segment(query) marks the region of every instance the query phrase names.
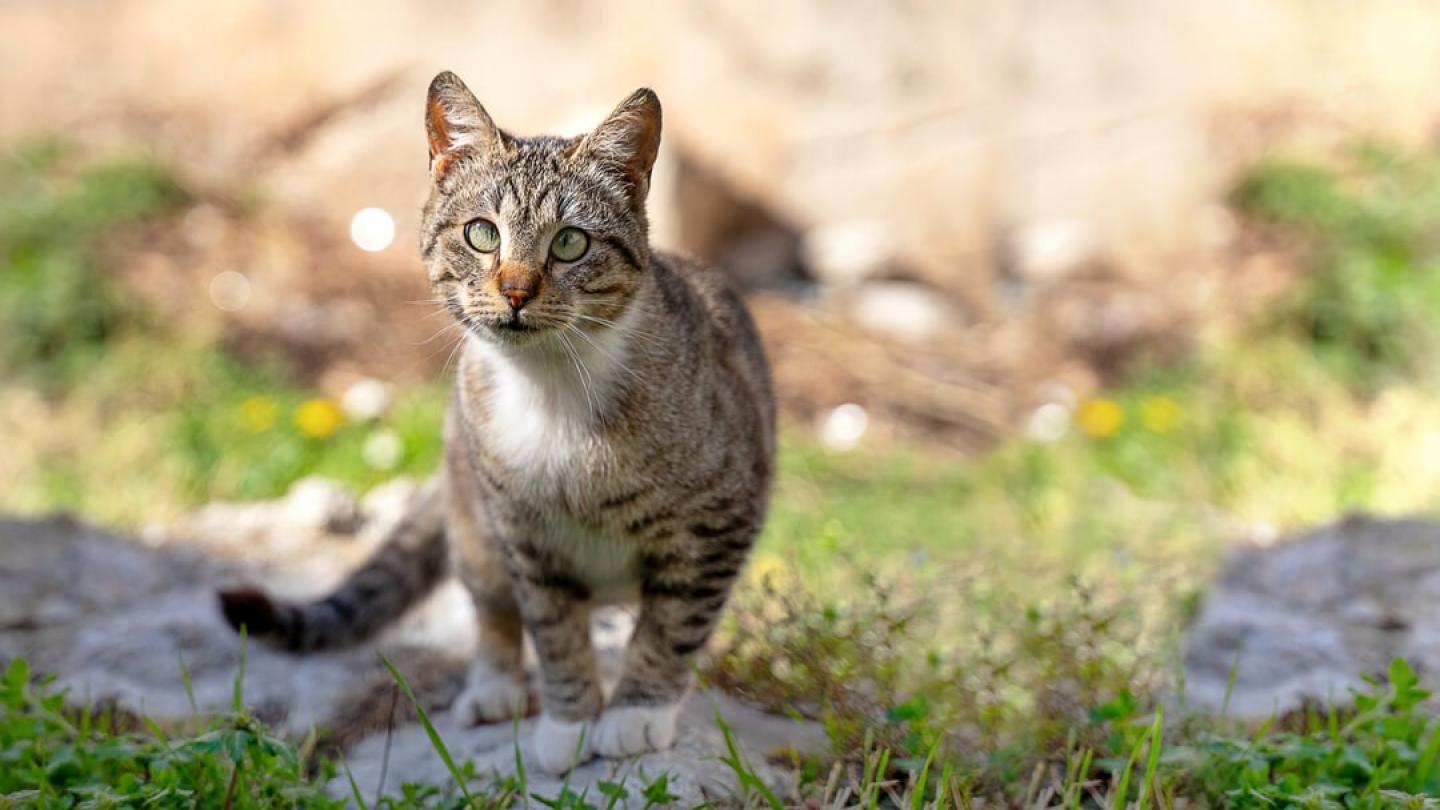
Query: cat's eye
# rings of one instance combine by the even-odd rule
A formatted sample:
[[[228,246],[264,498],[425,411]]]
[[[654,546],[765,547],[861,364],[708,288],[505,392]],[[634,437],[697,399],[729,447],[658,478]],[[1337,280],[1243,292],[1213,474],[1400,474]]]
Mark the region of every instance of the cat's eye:
[[[566,227],[559,231],[551,242],[550,253],[556,260],[564,262],[572,262],[582,257],[589,248],[589,236],[583,231],[574,227]]]
[[[465,224],[463,232],[465,240],[471,248],[482,253],[491,253],[496,251],[500,244],[500,236],[497,226],[493,223],[484,219],[475,219]]]

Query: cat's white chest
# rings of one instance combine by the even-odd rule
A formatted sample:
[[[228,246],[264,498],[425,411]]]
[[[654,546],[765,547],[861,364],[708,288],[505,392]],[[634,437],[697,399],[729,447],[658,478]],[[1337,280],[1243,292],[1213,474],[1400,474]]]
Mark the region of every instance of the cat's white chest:
[[[492,392],[489,417],[483,427],[488,445],[521,487],[534,495],[560,496],[567,482],[573,485],[587,473],[589,453],[593,450],[594,443],[587,415],[569,406],[544,399],[522,382],[512,380],[498,382]]]
[[[586,352],[546,354],[518,358],[481,345],[478,349],[487,368],[486,409],[478,428],[491,455],[503,464],[512,483],[532,498],[575,503],[592,484],[591,478],[607,466],[610,449],[596,431],[596,423],[608,397],[614,393],[617,370],[611,367],[612,353]]]

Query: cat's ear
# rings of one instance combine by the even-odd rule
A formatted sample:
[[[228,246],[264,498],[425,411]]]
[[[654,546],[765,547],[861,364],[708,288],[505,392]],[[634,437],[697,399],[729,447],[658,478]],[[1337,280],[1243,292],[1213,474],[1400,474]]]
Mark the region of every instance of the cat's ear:
[[[506,138],[462,80],[454,73],[446,71],[435,76],[429,87],[426,106],[426,127],[429,144],[430,165],[433,177],[439,178],[458,155],[467,150],[484,153],[503,149]]]
[[[582,139],[576,148],[576,154],[592,160],[618,175],[630,188],[632,202],[637,208],[642,205],[649,190],[651,172],[658,153],[661,136],[662,115],[659,99],[653,91],[642,87],[618,105],[604,121]]]

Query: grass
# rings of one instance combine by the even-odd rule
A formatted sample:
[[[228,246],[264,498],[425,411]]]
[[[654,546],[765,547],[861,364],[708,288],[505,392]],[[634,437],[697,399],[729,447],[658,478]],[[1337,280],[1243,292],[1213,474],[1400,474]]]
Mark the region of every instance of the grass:
[[[829,452],[795,427],[784,432],[773,514],[703,677],[710,683],[825,724],[832,748],[820,756],[731,749],[725,759],[752,805],[773,805],[746,764],[770,755],[796,765],[801,796],[820,806],[974,806],[980,799],[1020,806],[1281,806],[1316,807],[1427,806],[1436,785],[1440,735],[1404,662],[1342,712],[1323,710],[1257,727],[1160,711],[1162,695],[1174,687],[1177,638],[1228,542],[1247,533],[1295,530],[1349,510],[1428,512],[1440,492],[1440,377],[1430,359],[1440,347],[1440,283],[1433,234],[1440,232],[1440,158],[1362,146],[1330,168],[1284,160],[1259,166],[1233,196],[1239,214],[1303,258],[1309,271],[1259,319],[1205,344],[1184,362],[1138,368],[1123,384],[1067,409],[1068,429],[1061,437],[1013,437],[979,459],[955,460],[905,446]],[[114,234],[173,224],[191,197],[161,169],[143,160],[100,161],[47,144],[7,158],[0,176],[25,194],[0,196],[0,374],[0,423],[12,437],[9,458],[0,458],[0,510],[35,513],[63,507],[122,527],[170,518],[208,499],[275,497],[304,475],[323,474],[361,490],[398,473],[424,474],[436,464],[442,387],[400,391],[381,417],[356,421],[289,373],[283,357],[241,364],[223,346],[172,330],[106,275],[106,249]],[[247,790],[289,787],[307,797],[336,767],[307,761],[293,742],[270,740],[242,711],[181,734],[92,724],[84,735],[59,698],[34,685],[9,687],[0,726],[0,795],[48,789],[57,807],[89,800],[78,786],[129,785],[170,750],[183,750],[185,789],[220,801],[243,764]],[[601,796],[530,797],[523,784],[487,782],[453,762],[455,778],[481,805],[529,800],[572,808],[630,797],[664,805],[664,783],[603,788]],[[467,794],[408,784],[393,806],[456,806]],[[374,467],[364,449],[378,434],[397,438],[402,451],[394,466]],[[210,741],[244,732],[243,757]],[[49,770],[62,749],[79,764]]]

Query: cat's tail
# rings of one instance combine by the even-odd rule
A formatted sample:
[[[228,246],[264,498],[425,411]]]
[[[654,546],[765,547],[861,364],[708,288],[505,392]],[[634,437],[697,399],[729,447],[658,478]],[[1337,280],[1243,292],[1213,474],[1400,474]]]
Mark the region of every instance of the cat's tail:
[[[254,587],[219,591],[221,611],[231,626],[274,647],[300,652],[346,647],[367,640],[428,593],[447,571],[449,556],[445,535],[444,487],[438,475],[424,486],[411,508],[378,551],[329,595],[316,601],[296,603],[279,600]]]

